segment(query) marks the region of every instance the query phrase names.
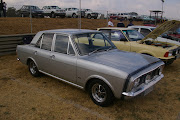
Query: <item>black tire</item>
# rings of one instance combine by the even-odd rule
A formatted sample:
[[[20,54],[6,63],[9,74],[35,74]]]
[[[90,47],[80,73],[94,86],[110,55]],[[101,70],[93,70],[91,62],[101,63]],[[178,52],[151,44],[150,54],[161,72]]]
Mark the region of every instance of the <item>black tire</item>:
[[[72,15],[72,18],[76,18],[76,14],[74,12]]]
[[[168,60],[170,61],[166,61],[165,63],[166,67],[167,65],[171,65],[174,61],[175,60]]]
[[[107,84],[100,80],[93,80],[89,85],[88,89],[90,97],[91,97],[92,101],[96,104],[100,106],[105,107],[110,106],[108,105],[112,104],[113,100],[114,100],[114,96],[111,90]]]
[[[34,61],[30,60],[28,63],[29,72],[30,72],[32,76],[37,77],[41,74],[40,73],[38,69],[36,63],[35,65]]]
[[[91,19],[91,15],[89,13],[87,16],[88,19]]]

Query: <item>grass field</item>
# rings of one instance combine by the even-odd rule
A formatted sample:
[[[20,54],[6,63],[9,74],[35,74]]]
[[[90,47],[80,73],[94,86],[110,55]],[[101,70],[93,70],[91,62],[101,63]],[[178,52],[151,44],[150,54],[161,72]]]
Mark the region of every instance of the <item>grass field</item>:
[[[0,56],[0,120],[58,120],[62,119],[65,120],[69,119],[76,120],[92,120],[96,119],[101,120],[110,120],[108,119],[117,120],[176,120],[180,114],[180,59],[176,60],[173,64],[165,67],[163,73],[165,77],[156,85],[153,91],[146,96],[137,97],[133,99],[124,101],[120,100],[116,100],[112,106],[108,107],[100,107],[94,104],[86,92],[67,84],[45,75],[36,78],[30,75],[27,66],[23,64],[16,60],[17,56],[15,55],[9,55],[5,56]],[[64,19],[43,19],[33,19],[33,32],[36,32],[40,30],[50,29],[69,28],[77,28],[77,19],[66,18]],[[4,29],[0,29],[0,34],[14,34],[29,33],[29,18],[2,18],[0,21],[0,25]],[[106,20],[95,20],[83,19],[82,28],[91,29],[95,29],[98,27],[102,27],[106,26]]]

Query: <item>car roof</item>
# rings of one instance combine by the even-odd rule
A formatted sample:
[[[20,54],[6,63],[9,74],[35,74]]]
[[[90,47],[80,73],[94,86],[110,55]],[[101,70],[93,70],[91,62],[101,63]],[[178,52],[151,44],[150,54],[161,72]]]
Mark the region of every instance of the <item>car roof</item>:
[[[107,29],[120,30],[134,30],[132,28],[128,28],[120,27],[104,27],[102,28],[97,28],[100,29]]]
[[[82,29],[56,29],[52,30],[47,30],[38,32],[35,36],[31,42],[31,44],[36,44],[36,43],[41,35],[44,33],[54,33],[55,34],[56,33],[70,35],[80,34],[91,33],[102,33],[99,31],[94,30]]]
[[[81,29],[53,29],[55,30],[50,30],[40,31],[43,33],[59,33],[72,35],[73,34],[80,34],[94,32],[99,32],[95,30]]]
[[[147,26],[138,26],[134,25],[136,26],[128,26],[128,28],[155,28],[157,27]]]

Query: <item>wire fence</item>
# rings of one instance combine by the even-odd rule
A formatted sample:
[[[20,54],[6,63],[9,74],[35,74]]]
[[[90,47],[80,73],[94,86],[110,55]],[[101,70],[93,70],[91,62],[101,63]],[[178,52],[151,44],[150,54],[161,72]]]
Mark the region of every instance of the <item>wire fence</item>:
[[[16,17],[29,18],[29,32],[27,33],[33,33],[34,31],[35,22],[33,22],[33,18],[55,18],[60,19],[65,17],[68,18],[78,18],[76,27],[77,29],[81,29],[82,26],[81,23],[84,20],[81,20],[81,18],[88,19],[104,19],[104,22],[106,22],[105,26],[109,25],[107,24],[110,18],[117,20],[123,20],[127,22],[129,20],[139,21],[148,22],[150,21],[151,22],[155,20],[153,18],[149,18],[149,15],[147,14],[143,16],[140,13],[139,15],[139,11],[143,11],[140,9],[136,9],[136,11],[129,11],[125,10],[119,11],[115,9],[113,10],[108,10],[110,9],[105,10],[100,7],[99,3],[96,5],[99,6],[99,9],[91,9],[93,10],[86,9],[83,6],[81,9],[81,15],[80,12],[76,11],[75,7],[71,7],[73,6],[81,6],[72,2],[69,6],[67,5],[61,4],[60,8],[62,9],[58,10],[57,8],[53,9],[48,6],[38,6],[36,7],[35,5],[30,7],[22,5],[7,5],[6,13],[7,17]],[[2,17],[3,15],[2,10],[0,13]],[[161,17],[160,15],[158,19],[161,19]],[[71,9],[69,12],[68,10],[71,8]],[[85,12],[83,14],[83,11],[87,11]],[[162,19],[164,20],[166,20],[166,18]],[[43,24],[49,24],[47,23],[43,22],[45,23]],[[66,11],[61,11],[61,10],[65,10]],[[52,7],[54,8],[56,6]],[[149,13],[149,12],[150,11],[146,12]],[[76,8],[79,9],[78,7]],[[62,13],[64,12],[65,14]]]

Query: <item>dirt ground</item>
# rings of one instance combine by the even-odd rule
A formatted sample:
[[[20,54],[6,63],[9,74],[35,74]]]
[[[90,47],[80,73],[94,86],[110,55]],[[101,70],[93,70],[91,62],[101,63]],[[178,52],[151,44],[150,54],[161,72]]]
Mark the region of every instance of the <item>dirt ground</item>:
[[[172,65],[166,66],[163,72],[165,76],[159,83],[157,83],[153,91],[146,96],[142,97],[137,97],[133,99],[129,100],[115,100],[114,104],[109,107],[100,107],[94,104],[86,92],[53,78],[49,77],[45,75],[36,78],[30,75],[27,66],[23,64],[16,60],[17,56],[15,55],[9,55],[5,56],[0,56],[0,120],[61,120],[59,119],[68,120],[70,119],[75,120],[95,120],[93,119],[102,120],[110,120],[108,119],[117,120],[173,120],[180,119],[180,59],[176,60]],[[29,20],[28,18],[0,18],[0,27],[1,25],[0,33],[1,35],[10,34],[14,34],[29,33],[30,24],[28,24]],[[33,19],[33,32],[36,32],[40,30],[50,29],[65,28],[77,28],[77,19],[66,18],[64,19]],[[82,28],[95,29],[98,27],[106,26],[106,20],[95,20],[83,19]]]

